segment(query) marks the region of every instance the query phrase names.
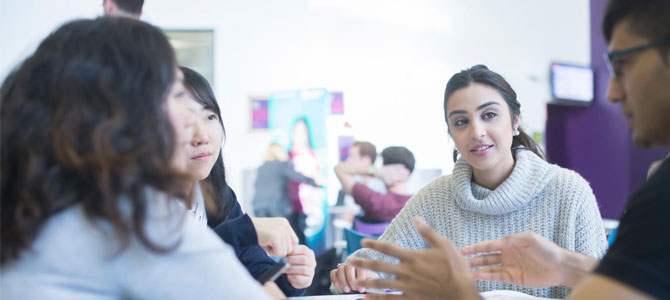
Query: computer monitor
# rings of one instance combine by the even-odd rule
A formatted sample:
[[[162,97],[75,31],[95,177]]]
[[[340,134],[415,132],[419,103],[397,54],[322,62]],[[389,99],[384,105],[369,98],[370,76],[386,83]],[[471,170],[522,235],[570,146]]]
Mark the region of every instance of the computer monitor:
[[[552,100],[550,103],[564,105],[587,106],[592,103],[594,96],[594,81],[593,70],[590,66],[553,62],[550,69]]]

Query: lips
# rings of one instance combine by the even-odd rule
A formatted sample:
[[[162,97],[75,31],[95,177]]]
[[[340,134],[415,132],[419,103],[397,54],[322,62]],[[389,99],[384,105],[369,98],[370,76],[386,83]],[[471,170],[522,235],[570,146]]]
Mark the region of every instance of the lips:
[[[494,146],[492,145],[478,145],[476,146],[469,151],[473,152],[477,152],[484,151]]]
[[[202,152],[191,158],[193,160],[208,160],[212,155],[212,153],[210,152]]]
[[[480,157],[486,156],[491,149],[492,149],[493,145],[479,144],[481,145],[477,145],[471,149],[470,150],[471,153],[477,156],[482,156]]]

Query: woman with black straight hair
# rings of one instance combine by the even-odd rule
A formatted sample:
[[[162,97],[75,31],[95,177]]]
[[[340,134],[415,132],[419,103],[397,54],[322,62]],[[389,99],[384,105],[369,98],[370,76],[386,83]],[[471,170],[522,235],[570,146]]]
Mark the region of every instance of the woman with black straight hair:
[[[316,264],[313,251],[304,245],[298,245],[296,235],[285,218],[251,218],[242,211],[234,192],[226,183],[225,168],[221,151],[225,134],[221,113],[212,89],[206,79],[195,71],[186,67],[181,67],[184,77],[184,84],[189,93],[199,105],[193,138],[187,145],[184,160],[187,166],[187,170],[197,181],[193,182],[188,191],[193,195],[193,201],[188,207],[199,221],[213,228],[225,242],[233,246],[239,259],[254,278],[258,278],[275,264],[274,260],[267,255],[266,251],[273,255],[286,257],[291,266],[275,282],[287,296],[301,296],[312,281]]]

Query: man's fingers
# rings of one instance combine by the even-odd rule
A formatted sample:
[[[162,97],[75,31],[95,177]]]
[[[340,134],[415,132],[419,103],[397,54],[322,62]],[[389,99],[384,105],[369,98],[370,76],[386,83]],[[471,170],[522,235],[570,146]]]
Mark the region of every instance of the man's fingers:
[[[494,267],[489,267],[472,272],[473,279],[478,280],[497,282],[512,282],[512,277],[503,266],[492,266]]]
[[[450,250],[455,249],[453,242],[443,237],[428,224],[420,217],[414,217],[414,225],[416,229],[426,242],[428,242],[431,246],[436,247],[444,248],[445,247]]]
[[[497,265],[502,263],[502,255],[500,254],[490,254],[488,255],[482,255],[470,258],[469,260],[470,268],[475,268],[479,267]]]
[[[372,239],[366,238],[361,241],[361,245],[366,248],[372,249],[377,251],[399,259],[402,261],[410,260],[412,257],[412,250],[408,250],[389,243],[379,241]]]
[[[398,265],[396,265],[382,261],[378,260],[365,259],[357,258],[350,258],[347,262],[358,268],[379,272],[390,274],[397,275],[398,271]]]
[[[380,279],[374,278],[376,279],[372,279],[358,280],[356,285],[367,288],[380,289],[387,289],[404,290],[404,284],[397,280],[387,279]]]
[[[461,249],[461,255],[471,255],[479,253],[485,253],[489,252],[502,251],[502,240],[489,240],[466,246]]]

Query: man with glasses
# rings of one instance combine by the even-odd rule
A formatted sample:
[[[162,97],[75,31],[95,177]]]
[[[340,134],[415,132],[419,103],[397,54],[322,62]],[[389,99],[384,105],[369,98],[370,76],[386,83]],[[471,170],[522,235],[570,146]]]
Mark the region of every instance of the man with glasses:
[[[629,199],[620,223],[616,240],[601,262],[580,254],[569,251],[534,233],[522,233],[465,247],[459,251],[451,241],[443,238],[419,218],[415,223],[418,231],[433,248],[421,251],[403,249],[390,244],[367,240],[362,245],[398,258],[401,263],[395,264],[359,259],[351,260],[356,267],[397,275],[395,280],[370,279],[358,281],[358,287],[401,290],[403,295],[375,295],[370,299],[482,299],[471,280],[502,281],[524,286],[541,287],[564,285],[574,288],[571,299],[670,299],[670,160],[666,160],[658,169]],[[621,104],[622,111],[633,131],[633,142],[637,147],[670,146],[670,0],[609,0],[603,23],[603,31],[610,49],[605,57],[611,76],[607,93],[608,102]]]

